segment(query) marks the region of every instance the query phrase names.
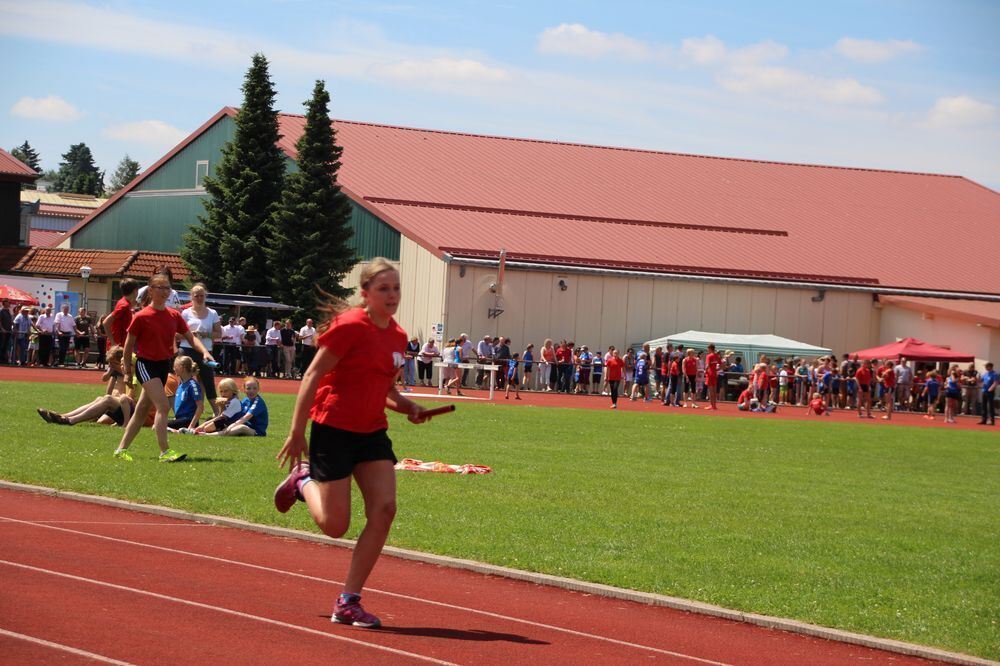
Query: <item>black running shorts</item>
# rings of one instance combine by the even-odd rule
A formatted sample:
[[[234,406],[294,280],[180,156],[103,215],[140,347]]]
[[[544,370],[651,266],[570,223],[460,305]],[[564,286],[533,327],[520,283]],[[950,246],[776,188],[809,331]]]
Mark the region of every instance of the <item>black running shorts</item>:
[[[385,429],[369,433],[358,433],[339,429],[313,422],[311,429],[309,450],[310,472],[311,478],[320,482],[337,480],[349,477],[358,463],[380,460],[390,460],[394,464],[398,462]]]
[[[155,361],[141,358],[137,358],[134,370],[134,375],[138,377],[140,384],[144,385],[148,382],[154,379],[159,379],[164,387],[172,366],[172,359],[167,359]]]

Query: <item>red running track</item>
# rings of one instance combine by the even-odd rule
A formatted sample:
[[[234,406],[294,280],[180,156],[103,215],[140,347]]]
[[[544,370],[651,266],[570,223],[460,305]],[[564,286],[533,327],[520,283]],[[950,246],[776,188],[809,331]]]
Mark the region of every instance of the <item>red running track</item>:
[[[927,664],[926,660],[669,609],[612,599],[385,556],[376,567],[365,594],[366,606],[381,616],[385,627],[370,631],[330,623],[330,608],[340,588],[336,578],[346,572],[350,551],[340,547],[191,522],[37,494],[0,489],[0,660],[11,663],[102,660],[106,663],[318,663],[340,658],[367,663],[554,664],[607,663],[736,664]]]
[[[719,403],[719,411],[706,411],[707,402],[702,404],[700,409],[664,407],[657,400],[649,403],[619,399],[618,412],[634,411],[656,413],[677,413],[716,417],[745,418],[761,420],[810,420],[828,422],[863,423],[875,427],[890,427],[894,425],[940,428],[948,430],[963,429],[996,432],[996,428],[978,425],[979,416],[959,416],[957,424],[945,424],[941,414],[932,421],[924,419],[922,413],[896,412],[890,421],[881,420],[881,412],[873,412],[874,419],[859,419],[854,410],[836,410],[828,417],[809,416],[805,407],[779,407],[776,414],[747,413],[739,411],[734,403]],[[610,398],[606,396],[580,396],[549,392],[522,392],[520,401],[504,398],[503,391],[494,393],[494,403],[512,406],[533,406],[591,409],[610,409]],[[96,384],[100,376],[96,371],[63,369],[22,368],[0,365],[0,381],[27,381]],[[262,393],[293,394],[298,392],[300,382],[291,380],[265,379],[261,381]],[[446,401],[462,402],[463,398],[443,395],[438,397],[436,389],[418,388],[410,396],[439,398]],[[488,400],[488,391],[463,388],[464,397],[475,403]]]

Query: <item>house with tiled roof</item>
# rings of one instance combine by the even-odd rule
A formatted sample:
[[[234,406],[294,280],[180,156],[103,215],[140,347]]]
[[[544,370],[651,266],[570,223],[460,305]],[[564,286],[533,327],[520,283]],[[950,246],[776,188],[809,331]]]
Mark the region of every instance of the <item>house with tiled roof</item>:
[[[399,261],[404,291],[399,323],[421,339],[442,329],[444,336],[491,333],[511,336],[516,346],[550,337],[571,339],[603,350],[689,329],[729,333],[772,333],[846,353],[910,334],[908,318],[885,316],[901,307],[881,297],[945,300],[972,312],[983,302],[1000,302],[1000,275],[978,269],[978,262],[957,262],[946,271],[926,270],[927,258],[940,256],[944,247],[977,249],[1000,232],[1000,194],[960,176],[759,161],[427,130],[332,120],[343,154],[339,180],[353,207],[354,246],[362,260],[378,255]],[[176,253],[184,231],[195,222],[205,196],[201,181],[218,163],[223,145],[233,136],[235,108],[222,109],[121,192],[74,227],[64,245],[73,247],[136,248]],[[966,321],[960,334],[943,327],[928,331],[929,342],[964,347],[981,358],[1000,356],[1000,333],[985,313],[979,327]],[[280,146],[293,169],[296,144],[304,129],[304,116],[279,114]]]
[[[34,247],[56,247],[66,239],[68,231],[107,201],[108,199],[85,194],[48,192],[37,190],[21,190],[20,195],[21,203],[30,205],[29,220],[29,239],[28,244]]]

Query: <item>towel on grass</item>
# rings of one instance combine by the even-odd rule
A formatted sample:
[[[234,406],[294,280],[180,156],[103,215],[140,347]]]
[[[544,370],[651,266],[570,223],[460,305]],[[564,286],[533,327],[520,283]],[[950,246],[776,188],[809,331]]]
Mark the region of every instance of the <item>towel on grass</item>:
[[[460,465],[448,464],[437,461],[433,461],[425,462],[420,460],[409,458],[404,458],[394,466],[396,470],[401,470],[425,472],[432,472],[462,474],[486,474],[492,472],[491,468],[483,465],[465,464]]]

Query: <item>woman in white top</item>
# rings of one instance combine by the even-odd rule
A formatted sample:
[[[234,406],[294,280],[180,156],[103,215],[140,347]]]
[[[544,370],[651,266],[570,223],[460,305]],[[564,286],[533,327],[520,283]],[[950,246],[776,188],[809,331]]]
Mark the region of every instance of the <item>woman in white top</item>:
[[[222,332],[221,321],[217,311],[206,306],[207,289],[203,283],[196,283],[191,289],[190,294],[193,305],[189,308],[182,310],[181,314],[194,337],[198,338],[207,351],[211,354],[214,339],[221,339]],[[191,357],[195,362],[199,369],[198,375],[205,394],[213,408],[213,412],[217,415],[220,408],[214,402],[217,396],[215,384],[214,370],[205,363],[201,354],[186,341],[181,341],[179,353]]]
[[[418,357],[418,376],[420,384],[424,386],[431,386],[431,382],[433,367],[433,360],[440,356],[440,352],[436,345],[433,337],[428,339],[427,343],[422,347]]]

